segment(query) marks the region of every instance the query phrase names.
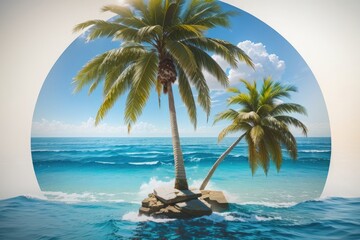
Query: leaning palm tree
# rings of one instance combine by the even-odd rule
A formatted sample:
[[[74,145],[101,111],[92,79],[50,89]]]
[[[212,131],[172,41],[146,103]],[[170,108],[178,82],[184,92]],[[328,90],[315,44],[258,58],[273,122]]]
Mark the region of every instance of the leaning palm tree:
[[[93,92],[96,87],[103,81],[103,92],[104,98],[96,117],[95,124],[99,123],[121,95],[127,95],[124,117],[129,132],[141,114],[154,86],[157,92],[160,106],[160,97],[162,92],[168,95],[168,99],[175,167],[175,188],[183,190],[188,188],[176,117],[172,85],[177,79],[180,96],[187,108],[188,115],[195,129],[197,122],[196,106],[192,90],[193,86],[198,92],[198,102],[209,117],[211,104],[208,87],[202,71],[207,70],[224,86],[228,86],[228,78],[226,74],[213,58],[209,54],[214,53],[223,57],[231,66],[236,67],[239,61],[243,61],[252,66],[251,59],[238,47],[226,41],[205,37],[205,31],[218,26],[229,27],[229,17],[235,13],[223,11],[215,0],[200,1],[196,0],[148,0],[129,0],[125,6],[111,5],[103,7],[102,11],[109,11],[117,15],[110,21],[92,20],[81,23],[75,27],[73,31],[81,31],[89,27],[87,34],[87,41],[102,37],[108,37],[121,42],[120,47],[106,52],[90,60],[79,72],[74,79],[76,86],[75,91],[79,91],[86,85],[90,85],[89,93]]]
[[[282,153],[281,146],[284,146],[292,159],[297,159],[297,145],[296,140],[290,131],[289,127],[293,126],[301,129],[303,134],[307,136],[307,128],[302,122],[295,118],[287,115],[291,113],[297,113],[306,115],[306,110],[303,106],[293,103],[283,103],[282,98],[290,98],[290,93],[297,91],[296,87],[291,85],[284,85],[278,82],[274,82],[270,77],[263,80],[263,86],[259,92],[257,88],[256,81],[252,84],[245,80],[240,81],[246,86],[247,92],[245,93],[236,88],[229,88],[228,91],[237,94],[228,99],[228,105],[237,104],[241,106],[240,110],[228,109],[216,115],[214,124],[221,120],[228,120],[232,123],[222,130],[217,138],[220,142],[228,133],[243,132],[240,136],[219,158],[212,167],[208,174],[201,185],[200,190],[204,189],[218,166],[240,141],[244,138],[248,145],[248,160],[253,175],[258,166],[262,167],[266,175],[269,169],[270,159],[274,162],[278,172],[280,170],[282,162]]]

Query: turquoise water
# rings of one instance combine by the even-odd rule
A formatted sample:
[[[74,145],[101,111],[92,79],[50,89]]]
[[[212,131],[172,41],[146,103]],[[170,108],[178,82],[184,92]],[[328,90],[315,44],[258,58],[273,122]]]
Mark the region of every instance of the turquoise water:
[[[289,239],[323,239],[329,240],[334,239],[355,240],[360,239],[360,199],[343,199],[339,198],[322,201],[306,201],[291,207],[269,207],[261,205],[246,205],[232,204],[229,212],[196,219],[155,222],[150,219],[138,218],[129,211],[136,211],[139,205],[129,203],[90,203],[86,202],[73,204],[40,200],[22,197],[0,201],[0,239],[104,239],[231,239],[274,239],[278,240]]]
[[[173,184],[174,171],[171,138],[33,138],[32,143],[32,153],[35,171],[41,188],[48,198],[70,202],[85,201],[116,201],[139,202],[156,187]],[[219,189],[224,191],[230,201],[234,203],[290,204],[318,198],[323,188],[327,175],[331,150],[330,138],[299,138],[298,143],[299,157],[297,161],[290,160],[285,153],[282,170],[278,174],[272,165],[267,177],[260,168],[253,177],[247,163],[247,149],[245,143],[239,144],[220,166],[215,173],[208,187],[210,189]],[[213,163],[221,154],[236,139],[227,139],[218,145],[216,138],[185,138],[181,141],[189,184],[194,187],[198,187]]]
[[[140,201],[155,187],[173,185],[173,170],[171,138],[32,138],[32,153],[35,171],[41,188],[45,195],[44,199],[29,197],[20,197],[0,201],[0,239],[240,239],[360,239],[360,199],[331,199],[319,200],[327,175],[331,150],[330,138],[298,138],[299,159],[293,162],[285,155],[282,170],[278,174],[272,165],[268,177],[260,170],[252,177],[247,161],[246,144],[240,144],[220,166],[209,184],[209,188],[223,190],[231,204],[229,211],[224,213],[215,213],[207,217],[189,220],[154,219],[137,215]],[[199,185],[214,161],[231,143],[234,139],[227,139],[218,145],[215,138],[183,138],[182,144],[189,183],[195,187]]]

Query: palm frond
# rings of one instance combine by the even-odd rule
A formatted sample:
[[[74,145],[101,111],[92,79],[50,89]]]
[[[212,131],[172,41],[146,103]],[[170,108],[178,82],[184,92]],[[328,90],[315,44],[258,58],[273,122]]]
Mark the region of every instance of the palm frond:
[[[124,18],[130,18],[134,16],[130,8],[125,6],[116,5],[114,4],[110,4],[110,5],[103,6],[101,10],[104,12],[111,12],[120,16]]]
[[[178,86],[180,95],[187,109],[188,114],[190,118],[190,120],[194,127],[195,130],[197,126],[197,119],[196,106],[191,87],[185,73],[180,68],[179,71],[179,76],[178,78],[179,84]]]
[[[193,37],[203,37],[204,35],[204,31],[208,30],[208,28],[204,26],[200,25],[190,24],[181,24],[173,26],[168,30],[168,37],[174,39],[173,35],[179,35],[178,32],[184,32],[188,33],[188,34],[184,36],[189,36],[186,38]],[[182,39],[174,38],[177,40],[184,40]]]
[[[227,92],[239,94],[242,92],[237,88],[234,87],[230,87],[226,89]]]
[[[166,43],[166,47],[169,53],[177,63],[184,71],[187,75],[192,76],[198,71],[198,66],[195,60],[194,54],[192,52],[184,43],[173,41],[167,41]]]
[[[279,116],[274,116],[275,119],[286,124],[291,125],[297,128],[299,128],[301,129],[304,136],[307,136],[308,129],[307,128],[302,122],[295,118],[290,116],[278,115]]]
[[[134,124],[139,116],[140,116],[145,105],[149,97],[151,88],[153,86],[156,84],[156,80],[158,65],[158,55],[154,52],[144,53],[135,63],[135,66],[132,84],[126,102],[125,110],[125,114],[124,118],[129,127],[128,129],[130,132],[130,126]]]
[[[184,42],[188,45],[192,45],[206,51],[212,52],[221,56],[226,62],[230,64],[231,67],[236,68],[238,63],[235,52],[231,51],[228,47],[229,45],[224,43],[228,43],[227,42],[216,39],[211,38],[207,38],[203,37],[205,38],[196,38],[186,39]]]
[[[181,9],[182,9],[186,2],[185,0],[179,0],[170,2],[170,4],[168,0],[166,0],[165,4],[164,13],[165,11],[163,22],[163,27],[174,26],[178,21]]]
[[[227,109],[229,110],[226,110],[217,114],[216,116],[215,114],[215,118],[213,124],[215,124],[220,121],[222,120],[226,120],[235,121],[237,118],[239,114],[238,112],[232,109]]]
[[[109,22],[101,20],[91,20],[79,24],[75,26],[74,31],[75,32],[81,31],[82,30],[88,27],[92,27],[87,31],[89,31],[86,37],[87,41],[90,41],[97,38],[102,37],[112,37],[118,32],[121,30],[127,29],[128,27],[124,25],[122,25],[118,23]]]
[[[201,69],[205,69],[206,70],[211,74],[216,77],[216,79],[222,86],[226,87],[229,85],[229,81],[227,75],[217,62],[205,52],[198,48],[193,46],[188,46],[188,48],[192,51],[195,58],[195,60]]]
[[[221,142],[225,136],[229,135],[228,134],[236,132],[240,130],[241,128],[242,127],[238,124],[232,124],[226,127],[219,133],[218,138],[218,142]]]
[[[277,140],[273,134],[272,134],[271,130],[265,129],[264,128],[265,132],[264,139],[268,152],[269,150],[270,156],[276,167],[277,171],[278,172],[279,172],[282,164],[282,154],[281,145],[278,139]]]
[[[106,114],[111,108],[119,97],[131,86],[131,80],[134,74],[135,66],[135,64],[133,64],[124,69],[126,70],[122,72],[114,83],[108,91],[97,113],[95,121],[95,125],[96,125],[104,118]]]
[[[235,15],[235,12],[230,11],[224,12],[216,1],[212,0],[203,1],[193,0],[189,4],[184,16],[183,17],[184,22],[192,24],[196,23],[197,24],[201,23],[203,25],[209,27],[213,27],[217,26],[228,27],[229,25],[229,17]]]
[[[210,90],[207,84],[203,74],[201,70],[198,68],[196,72],[189,76],[188,74],[188,78],[195,87],[198,93],[198,97],[197,100],[199,104],[205,112],[207,117],[207,122],[210,115],[211,105],[211,103]]]
[[[247,142],[248,146],[248,159],[249,165],[251,169],[252,175],[254,175],[258,167],[257,153],[255,144],[253,142],[251,136],[250,138],[250,134],[246,134],[245,138]]]
[[[262,140],[263,142],[263,140],[265,133],[263,129],[260,125],[257,125],[253,127],[250,131],[250,136],[252,140],[252,142],[257,146]]]
[[[148,13],[150,22],[157,25],[162,25],[164,17],[164,10],[162,4],[163,6],[163,0],[149,0],[148,3]]]
[[[101,79],[104,73],[101,69],[101,65],[108,53],[109,52],[106,52],[95,57],[91,60],[85,65],[82,68],[77,74],[74,78],[73,83],[74,84],[75,84],[74,92],[76,93],[80,91],[81,91],[82,88],[88,84],[90,84],[93,80],[97,80]]]
[[[137,34],[139,38],[138,40],[141,41],[144,39],[148,39],[146,40],[153,38],[157,39],[156,38],[160,39],[160,38],[163,32],[162,29],[163,28],[159,25],[155,25],[151,26],[146,26],[139,29]]]
[[[266,147],[266,144],[263,138],[258,144],[255,144],[255,145],[257,148],[257,156],[258,166],[259,164],[262,168],[266,176],[268,173],[270,162],[270,156],[269,151]]]
[[[293,103],[282,103],[278,105],[269,113],[274,116],[281,114],[288,113],[297,113],[305,115],[307,115],[307,111],[306,110],[302,105]]]
[[[251,122],[251,123],[253,126],[254,127],[261,122],[261,118],[257,113],[253,111],[249,112],[240,111],[238,114],[236,121],[241,122]]]
[[[239,104],[243,106],[251,111],[255,110],[252,105],[252,100],[250,95],[244,93],[240,93],[240,94],[233,96],[227,99],[228,105]]]
[[[144,1],[145,0],[126,0],[126,3],[130,5],[131,7],[137,11],[141,12],[140,13],[144,18],[144,20],[148,21],[148,12],[147,7]]]

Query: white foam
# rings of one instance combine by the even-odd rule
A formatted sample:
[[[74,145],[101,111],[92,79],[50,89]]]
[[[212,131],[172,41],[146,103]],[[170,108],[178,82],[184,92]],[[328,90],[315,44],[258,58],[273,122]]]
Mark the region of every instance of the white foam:
[[[300,150],[297,152],[310,153],[320,153],[331,152],[331,150]]]
[[[277,208],[288,208],[294,206],[298,204],[297,202],[274,202],[256,201],[250,201],[248,202],[239,202],[236,204],[245,205],[259,205],[268,207]]]
[[[155,165],[159,163],[159,161],[150,161],[148,162],[129,162],[129,164],[134,165]]]
[[[261,216],[255,215],[254,218],[256,221],[267,221],[278,220],[282,220],[282,218],[280,216],[272,217]]]
[[[170,187],[174,186],[175,179],[171,179],[170,181],[162,181],[157,179],[157,177],[153,177],[146,183],[142,183],[141,185],[138,193],[140,197],[145,197],[150,193],[152,193],[155,188],[164,187]]]
[[[117,163],[113,162],[109,162],[99,161],[95,161],[95,163],[103,164],[108,165],[113,165]]]
[[[141,155],[156,154],[163,154],[163,152],[155,151],[145,151],[141,152],[127,152],[126,155]]]
[[[134,222],[141,222],[150,221],[160,223],[168,222],[177,220],[175,219],[157,218],[155,218],[143,215],[139,215],[138,212],[128,212],[122,216],[122,220]]]
[[[103,193],[92,193],[88,192],[78,193],[67,193],[59,191],[44,191],[43,193],[46,198],[46,200],[56,201],[68,203],[92,202],[126,202],[122,199],[115,199],[115,194]]]
[[[237,217],[233,216],[231,212],[228,212],[220,213],[215,212],[208,216],[200,217],[203,219],[209,220],[215,222],[230,221],[245,222],[245,219],[241,218],[242,217]]]
[[[200,162],[201,160],[201,158],[196,157],[192,157],[188,160],[191,162]]]

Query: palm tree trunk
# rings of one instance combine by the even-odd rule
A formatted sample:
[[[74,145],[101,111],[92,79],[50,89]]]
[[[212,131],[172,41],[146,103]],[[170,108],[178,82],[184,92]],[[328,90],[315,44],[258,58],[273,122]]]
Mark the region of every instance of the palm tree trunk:
[[[207,175],[200,187],[200,190],[204,190],[213,174],[217,168],[218,166],[225,158],[233,149],[241,140],[245,135],[246,134],[243,134],[219,157],[210,170]]]
[[[188,186],[184,164],[183,156],[181,148],[177,122],[174,100],[172,88],[172,83],[170,80],[167,84],[168,97],[169,103],[170,121],[171,125],[172,137],[173,150],[174,154],[175,170],[175,188],[181,190],[187,190]]]

